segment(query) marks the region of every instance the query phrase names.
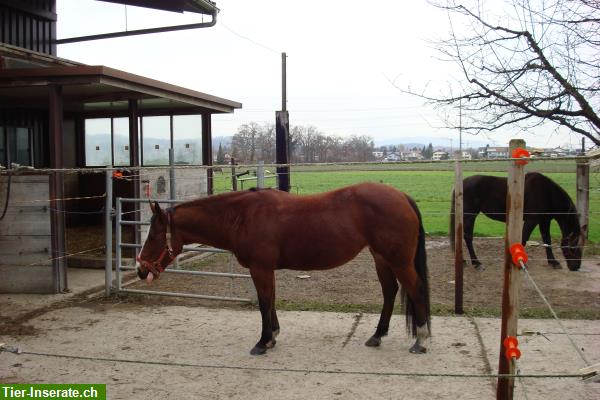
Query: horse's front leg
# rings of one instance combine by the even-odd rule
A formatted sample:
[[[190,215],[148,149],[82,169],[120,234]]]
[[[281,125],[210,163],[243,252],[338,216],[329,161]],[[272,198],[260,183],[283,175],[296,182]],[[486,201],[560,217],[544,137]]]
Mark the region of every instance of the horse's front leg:
[[[545,249],[548,262],[549,265],[556,269],[560,269],[561,267],[560,263],[556,259],[552,251],[552,246],[551,248],[552,243],[551,239],[550,232],[551,219],[548,218],[541,221],[539,225],[543,243],[545,244]]]
[[[266,269],[251,267],[250,273],[257,292],[262,323],[261,337],[254,347],[250,352],[253,355],[261,355],[266,353],[266,351],[274,346],[276,342],[273,336],[273,322],[274,310],[274,271],[271,269]]]

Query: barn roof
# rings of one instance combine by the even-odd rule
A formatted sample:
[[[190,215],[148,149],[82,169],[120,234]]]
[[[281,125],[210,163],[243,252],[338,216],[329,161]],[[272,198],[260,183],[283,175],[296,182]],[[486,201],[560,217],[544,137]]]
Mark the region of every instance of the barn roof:
[[[128,111],[128,100],[138,100],[140,113],[149,113],[170,110],[174,113],[229,113],[242,106],[237,102],[153,79],[104,66],[90,66],[64,59],[1,44],[0,49],[0,107],[5,106],[31,108],[47,106],[47,85],[62,84],[65,111],[108,113],[117,114]]]
[[[0,106],[20,106],[27,107],[44,106],[47,102],[47,92],[45,87],[57,84],[62,85],[66,111],[111,111],[116,112],[127,111],[129,99],[138,99],[140,112],[164,109],[171,109],[176,112],[229,113],[241,107],[240,103],[126,72],[103,66],[57,66],[53,67],[8,69],[0,70]]]

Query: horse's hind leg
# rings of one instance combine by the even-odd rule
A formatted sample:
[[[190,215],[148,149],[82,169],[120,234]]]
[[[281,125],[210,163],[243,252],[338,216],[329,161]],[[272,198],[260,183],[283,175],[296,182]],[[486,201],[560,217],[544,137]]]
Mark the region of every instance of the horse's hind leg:
[[[386,336],[389,329],[389,325],[394,306],[395,298],[398,291],[398,284],[395,276],[390,266],[378,255],[372,252],[376,265],[377,274],[381,285],[384,301],[378,325],[373,336],[366,341],[365,345],[371,347],[378,347],[381,343],[381,337]]]
[[[482,268],[481,263],[478,259],[475,252],[473,244],[473,238],[474,226],[475,220],[477,215],[469,214],[464,214],[464,224],[463,228],[464,230],[463,234],[466,246],[470,256],[472,265],[478,270]]]
[[[280,327],[276,311],[275,304],[275,293],[276,289],[275,280],[275,274],[273,274],[273,281],[272,286],[273,284],[272,298],[271,305],[272,303],[271,310],[271,320],[272,330],[273,340],[277,337],[280,331]]]
[[[402,286],[402,290],[408,298],[403,298],[406,303],[407,323],[409,322],[409,315],[412,314],[412,323],[416,333],[416,342],[410,349],[410,353],[426,353],[426,349],[423,345],[423,341],[431,335],[428,328],[428,312],[427,310],[428,304],[421,279],[419,278],[415,269],[412,265],[401,265],[393,270],[396,277]]]

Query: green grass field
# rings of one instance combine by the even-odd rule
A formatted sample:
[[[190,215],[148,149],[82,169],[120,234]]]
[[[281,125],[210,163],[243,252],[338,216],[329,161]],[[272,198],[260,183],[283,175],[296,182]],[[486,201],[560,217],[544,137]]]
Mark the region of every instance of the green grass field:
[[[291,182],[293,193],[304,194],[318,193],[360,182],[372,181],[385,183],[407,193],[416,200],[423,216],[425,229],[431,235],[446,235],[448,231],[450,201],[454,178],[454,165],[450,163],[420,163],[416,164],[360,164],[328,166],[323,165],[292,167]],[[575,176],[575,163],[571,161],[534,161],[526,167],[527,171],[541,171],[566,190],[574,201],[576,197]],[[594,175],[590,181],[590,210],[589,239],[593,242],[600,242],[600,227],[596,222],[595,211],[600,210],[600,190],[594,187]],[[476,174],[506,176],[506,163],[492,162],[488,163],[466,163],[463,170],[464,177]],[[476,220],[475,234],[479,236],[502,236],[504,232],[504,224],[480,215]],[[231,180],[228,169],[224,169],[223,174],[215,174],[215,194],[231,190]],[[560,231],[557,224],[552,222],[552,238],[560,237]],[[246,181],[244,185],[246,189],[256,185],[255,181]],[[266,179],[267,186],[275,186],[275,178]],[[539,232],[536,228],[532,240],[539,240]]]

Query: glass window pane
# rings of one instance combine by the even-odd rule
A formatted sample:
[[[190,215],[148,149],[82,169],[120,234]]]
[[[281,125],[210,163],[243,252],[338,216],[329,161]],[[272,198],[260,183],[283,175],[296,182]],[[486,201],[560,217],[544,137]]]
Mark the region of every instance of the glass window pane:
[[[30,153],[29,128],[14,128],[14,136],[12,137],[14,145],[10,146],[14,149],[13,159],[12,161],[20,165],[31,165],[30,160]]]
[[[5,151],[5,129],[4,127],[0,127],[0,164],[6,166]]]
[[[143,151],[143,165],[169,165],[170,132],[170,117],[166,116],[159,116],[155,117],[143,117],[142,121]]]
[[[113,134],[114,156],[114,166],[130,166],[130,157],[129,124],[129,118],[113,118]]]
[[[202,115],[186,115],[184,116],[173,116],[174,152],[175,164],[183,164],[202,165]]]
[[[85,119],[85,148],[86,166],[104,166],[111,165],[111,123],[110,118],[100,118],[96,119]]]

